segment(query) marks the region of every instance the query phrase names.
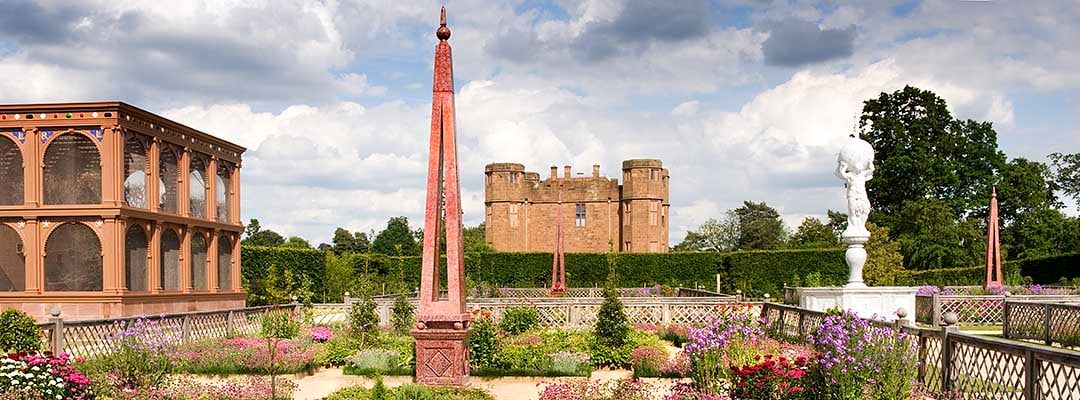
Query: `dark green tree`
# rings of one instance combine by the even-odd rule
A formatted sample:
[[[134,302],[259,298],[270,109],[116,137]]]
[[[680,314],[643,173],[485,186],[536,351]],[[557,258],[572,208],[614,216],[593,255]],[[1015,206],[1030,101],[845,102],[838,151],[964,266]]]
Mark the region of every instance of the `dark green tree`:
[[[481,224],[473,228],[464,227],[462,232],[464,251],[468,253],[492,252],[495,250],[486,242],[486,230],[485,223],[481,223]]]
[[[368,252],[371,246],[369,235],[365,232],[357,231],[354,236],[352,251],[358,253],[363,253]]]
[[[1069,252],[1080,251],[1080,221],[1076,218],[1070,218],[1057,209],[1046,208],[1023,211],[1006,227],[1002,228],[1002,246],[1006,249],[1005,254],[1011,259],[1020,259],[1054,255]]]
[[[387,222],[387,227],[376,236],[371,247],[374,252],[389,255],[396,255],[399,253],[395,250],[395,246],[400,245],[400,255],[407,256],[411,256],[420,255],[421,250],[416,237],[416,232],[409,227],[407,218],[403,216],[393,217]]]
[[[341,227],[335,229],[332,239],[333,247],[333,252],[338,255],[346,253],[356,253],[356,239],[351,232]]]
[[[1062,207],[1054,192],[1059,188],[1054,181],[1049,165],[1021,158],[1015,158],[1009,162],[1003,171],[997,186],[1001,222],[1006,226],[1018,218],[1020,214],[1030,211]]]
[[[864,280],[868,285],[877,286],[895,286],[897,277],[903,269],[903,257],[900,251],[900,244],[890,238],[888,228],[878,226],[872,223],[867,223],[867,229],[871,232],[871,236],[865,246],[867,254],[867,261],[864,267]]]
[[[949,201],[929,198],[907,202],[901,212],[900,227],[903,232],[899,237],[905,266],[909,269],[926,269],[968,267],[979,264],[984,259],[985,243],[985,233],[974,220],[963,220],[955,218]]]
[[[259,221],[256,219],[251,219],[248,226],[245,229],[246,237],[240,242],[244,245],[257,246],[263,246],[274,247],[283,245],[286,239],[276,232],[269,230],[262,230]]]
[[[954,218],[960,218],[985,208],[994,177],[1006,164],[1005,155],[997,148],[997,135],[990,123],[954,119],[948,109],[945,101],[932,92],[909,86],[892,93],[882,93],[876,98],[865,101],[859,124],[863,138],[874,147],[877,167],[874,178],[867,183],[867,192],[875,211],[871,216],[871,220],[892,228],[894,236],[908,232],[899,228],[898,220],[908,200],[928,198],[941,200],[948,206]]]
[[[1072,197],[1080,209],[1080,153],[1067,154],[1059,153],[1054,153],[1049,155],[1053,165],[1055,181],[1065,195]]]
[[[290,236],[280,247],[296,248],[303,249],[311,249],[313,248],[308,241],[300,237],[296,236]]]
[[[721,252],[734,250],[737,246],[740,232],[739,217],[734,210],[728,210],[720,220],[712,218],[707,220],[695,231],[688,231],[682,243],[675,246],[675,251],[710,251]]]
[[[833,231],[838,238],[847,227],[848,223],[848,215],[845,213],[831,210],[827,210],[828,225]]]
[[[789,246],[796,248],[814,248],[833,247],[839,245],[838,237],[832,227],[813,217],[806,217],[792,236],[789,241]]]
[[[778,212],[764,202],[756,203],[749,201],[744,201],[744,205],[734,210],[738,222],[739,232],[736,246],[740,250],[761,250],[778,248],[783,243],[785,228]]]

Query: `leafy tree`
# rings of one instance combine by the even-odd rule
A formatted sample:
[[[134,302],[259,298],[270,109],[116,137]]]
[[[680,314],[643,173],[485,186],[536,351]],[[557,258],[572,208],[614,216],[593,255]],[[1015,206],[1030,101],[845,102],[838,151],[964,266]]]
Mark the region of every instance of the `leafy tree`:
[[[838,238],[833,228],[814,217],[806,217],[792,236],[789,242],[790,247],[805,248],[835,247],[838,243]]]
[[[336,254],[350,253],[355,252],[355,238],[352,233],[345,229],[340,227],[335,229],[332,239],[333,247],[333,252]]]
[[[841,236],[842,232],[847,228],[848,218],[848,214],[839,211],[827,210],[828,226],[832,229],[834,233],[837,237]]]
[[[358,231],[354,234],[353,246],[352,248],[353,252],[360,253],[368,252],[371,246],[371,242],[368,234],[364,232]]]
[[[867,229],[872,233],[865,246],[868,258],[863,271],[864,282],[872,286],[890,286],[895,285],[897,276],[903,269],[903,257],[900,251],[900,243],[890,239],[888,228],[878,226],[872,223],[867,223]]]
[[[370,294],[363,294],[360,298],[356,299],[351,306],[349,314],[349,332],[352,338],[359,340],[361,347],[365,347],[377,336],[379,324],[379,317],[377,311],[377,305]]]
[[[1002,246],[1008,250],[1003,252],[1012,259],[1022,259],[1036,257],[1047,256],[1080,250],[1080,219],[1067,217],[1060,210],[1048,208],[1042,208],[1021,213],[1010,225],[1002,229]]]
[[[333,250],[333,246],[329,244],[325,243],[320,243],[316,248],[320,251],[328,252],[332,252]]]
[[[598,346],[604,348],[611,349],[620,347],[627,343],[630,329],[629,321],[624,311],[623,305],[618,296],[618,291],[611,287],[604,288],[604,300],[598,312],[594,328],[594,332],[596,340]]]
[[[389,255],[396,255],[399,253],[395,250],[395,246],[401,245],[400,255],[409,256],[420,255],[421,250],[416,237],[416,232],[410,229],[407,218],[403,216],[393,217],[387,222],[387,227],[376,236],[371,247],[374,252]]]
[[[744,205],[734,210],[738,222],[739,232],[737,242],[737,248],[741,250],[753,250],[774,249],[779,247],[783,241],[785,228],[778,212],[764,202],[756,203],[749,201],[744,201]]]
[[[714,251],[721,252],[734,250],[738,244],[739,232],[739,217],[733,210],[728,210],[720,220],[711,218],[707,220],[695,231],[688,231],[686,237],[681,244],[676,245],[675,251]]]
[[[408,300],[405,294],[401,293],[396,298],[391,310],[391,320],[394,331],[401,335],[406,335],[413,329],[415,321],[415,308]]]
[[[261,246],[274,247],[283,245],[285,243],[285,239],[278,233],[271,230],[262,230],[259,221],[256,219],[251,219],[245,230],[246,237],[240,242],[244,245]]]
[[[997,148],[997,135],[990,123],[953,119],[944,100],[932,92],[909,86],[892,93],[881,93],[878,98],[865,101],[859,124],[863,136],[875,149],[877,167],[874,178],[867,182],[867,192],[876,212],[870,218],[891,228],[900,227],[897,219],[910,199],[937,198],[949,207],[954,218],[966,217],[971,211],[984,209],[995,175],[1005,167],[1005,155]],[[904,234],[907,230],[897,229],[894,235]]]
[[[1059,153],[1054,153],[1049,155],[1053,165],[1054,172],[1054,176],[1056,183],[1064,193],[1074,199],[1080,209],[1080,153],[1067,154]]]
[[[1022,158],[1016,158],[1009,162],[1003,172],[997,187],[1000,215],[1003,223],[1008,224],[1017,219],[1021,213],[1048,208],[1057,208],[1061,206],[1054,192],[1058,187],[1054,180],[1049,166],[1039,162],[1035,162]]]
[[[910,269],[929,269],[976,266],[984,257],[985,244],[984,233],[977,226],[974,220],[961,220],[954,217],[950,203],[944,200],[930,198],[910,201],[905,204],[899,219],[903,223],[900,227],[903,232],[898,238],[900,243],[905,265]]]
[[[313,249],[310,243],[306,240],[300,237],[296,236],[290,236],[286,242],[280,245],[283,247],[294,248],[307,249]]]
[[[462,234],[463,240],[464,251],[469,253],[476,252],[493,252],[494,250],[486,241],[485,233],[486,231],[485,223],[481,223],[477,227],[471,228],[463,228]]]

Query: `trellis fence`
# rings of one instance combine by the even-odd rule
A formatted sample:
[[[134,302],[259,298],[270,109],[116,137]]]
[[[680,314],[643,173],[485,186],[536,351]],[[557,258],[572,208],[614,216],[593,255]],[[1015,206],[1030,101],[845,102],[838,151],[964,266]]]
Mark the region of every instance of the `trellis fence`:
[[[293,304],[282,306],[267,306],[196,312],[154,315],[141,317],[155,321],[160,328],[160,332],[150,332],[159,336],[158,339],[186,343],[197,340],[257,334],[261,315],[271,310],[293,311],[300,306]],[[38,324],[47,343],[46,347],[57,354],[66,353],[75,357],[93,358],[107,354],[114,350],[112,346],[114,336],[123,329],[122,324],[132,324],[140,317],[133,317],[72,321],[65,321],[57,311],[49,322]]]
[[[940,328],[919,328],[903,322],[891,323],[876,321],[878,326],[889,326],[907,333],[910,340],[916,341],[918,362],[917,381],[929,390],[956,394],[965,399],[1014,399],[1033,400],[1080,399],[1080,353],[999,339],[960,333],[954,325]],[[823,313],[775,303],[764,303],[761,314],[770,333],[804,340],[818,328],[824,319]]]
[[[1003,334],[1005,338],[1016,339],[1028,339],[1041,340],[1047,345],[1057,344],[1068,347],[1080,347],[1080,300],[1073,304],[1027,301],[1014,301],[1010,300],[1005,302],[1004,309],[1004,317]]]
[[[940,326],[944,314],[951,312],[956,313],[958,317],[958,325],[967,326],[982,326],[1003,325],[1005,319],[1004,310],[1006,300],[1013,301],[1070,302],[1080,302],[1080,296],[1076,295],[949,295],[933,294],[929,296],[917,295],[916,300],[915,321],[919,323]]]
[[[625,297],[620,299],[631,324],[655,324],[659,325],[682,324],[704,324],[720,311],[734,307],[758,307],[751,303],[741,303],[732,296],[722,297]],[[500,297],[493,298],[468,299],[467,308],[473,310],[477,309],[490,312],[494,321],[499,321],[504,313],[509,309],[517,307],[529,307],[537,309],[540,325],[546,327],[583,328],[592,326],[595,322],[603,298],[568,297],[564,298],[555,297],[527,298]],[[315,305],[314,322],[326,324],[346,322],[351,303]],[[375,300],[381,324],[386,325],[390,324],[394,299],[379,298]],[[416,299],[409,299],[412,306],[417,306]]]

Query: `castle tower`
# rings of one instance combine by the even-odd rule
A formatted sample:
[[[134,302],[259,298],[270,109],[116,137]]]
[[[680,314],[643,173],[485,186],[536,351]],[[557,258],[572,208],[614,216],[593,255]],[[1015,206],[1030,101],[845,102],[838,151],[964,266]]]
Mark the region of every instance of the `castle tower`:
[[[620,207],[622,233],[619,250],[625,252],[668,252],[668,213],[670,205],[669,194],[669,174],[660,160],[650,159],[633,159],[622,162],[623,180]]]
[[[526,244],[528,240],[527,203],[529,192],[535,182],[539,182],[539,175],[535,173],[526,173],[524,165],[516,163],[492,163],[485,166],[485,197],[486,201],[485,220],[485,240],[489,243],[509,243],[514,245],[501,251],[527,251]]]
[[[446,24],[445,6],[441,11],[440,22],[436,35],[439,40],[435,50],[430,138],[422,265],[416,328],[412,331],[416,348],[416,382],[425,385],[440,385],[463,386],[468,383],[469,369],[466,346],[469,334],[469,316],[466,312],[460,194],[456,145],[453,79],[451,49],[447,41],[452,34]],[[439,238],[440,226],[445,219],[446,263],[445,271],[441,271]],[[446,298],[441,296],[440,280],[441,272],[446,274],[447,292]]]

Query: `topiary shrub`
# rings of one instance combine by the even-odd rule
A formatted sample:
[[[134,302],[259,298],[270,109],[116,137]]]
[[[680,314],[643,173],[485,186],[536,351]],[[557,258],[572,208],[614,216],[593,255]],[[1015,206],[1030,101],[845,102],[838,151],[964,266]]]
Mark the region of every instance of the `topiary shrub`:
[[[605,299],[598,312],[597,320],[594,326],[594,344],[592,350],[592,360],[596,366],[606,366],[623,367],[629,364],[629,354],[632,349],[627,347],[630,325],[622,304],[615,289],[608,287],[604,290]]]
[[[4,311],[0,315],[0,351],[8,352],[31,351],[40,350],[42,346],[41,331],[36,324],[35,320],[23,311],[12,308],[2,310]]]
[[[499,326],[502,331],[511,335],[515,335],[526,332],[539,326],[539,316],[537,310],[532,307],[513,307],[508,309],[504,312]]]
[[[414,307],[408,300],[404,294],[400,294],[396,299],[391,311],[391,320],[393,328],[396,333],[404,335],[410,332],[415,322],[414,313]]]
[[[349,314],[349,332],[351,336],[359,340],[361,348],[367,346],[372,339],[378,334],[379,318],[376,310],[378,306],[373,299],[369,295],[357,300],[352,304]]]

